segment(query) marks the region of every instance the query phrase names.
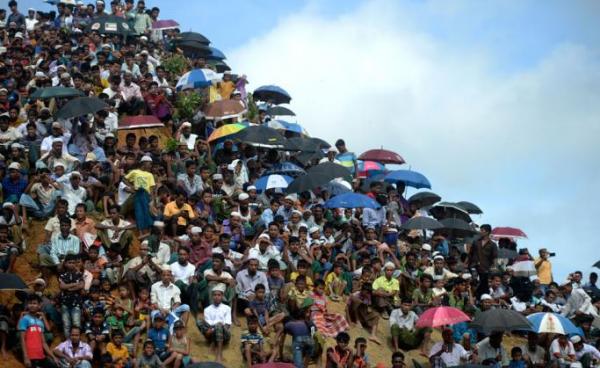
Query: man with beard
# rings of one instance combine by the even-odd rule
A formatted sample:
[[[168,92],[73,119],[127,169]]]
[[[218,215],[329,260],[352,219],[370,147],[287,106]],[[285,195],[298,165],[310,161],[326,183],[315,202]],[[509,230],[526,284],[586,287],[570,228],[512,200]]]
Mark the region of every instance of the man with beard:
[[[237,299],[237,306],[239,311],[242,311],[249,307],[249,302],[254,299],[254,291],[257,284],[262,284],[265,286],[267,295],[269,292],[268,281],[265,273],[258,270],[259,262],[257,258],[250,257],[247,262],[247,268],[238,272],[236,276],[238,301]]]
[[[189,291],[189,286],[195,282],[194,278],[196,267],[189,262],[190,249],[181,245],[178,250],[178,261],[172,264],[171,265],[171,271],[175,285],[177,285],[181,291],[181,296],[182,300],[190,304]]]

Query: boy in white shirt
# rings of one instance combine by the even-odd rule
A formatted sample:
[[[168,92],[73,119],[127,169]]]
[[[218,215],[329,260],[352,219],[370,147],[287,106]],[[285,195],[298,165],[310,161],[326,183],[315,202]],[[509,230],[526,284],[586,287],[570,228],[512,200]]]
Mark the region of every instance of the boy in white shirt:
[[[216,362],[223,362],[223,357],[222,352],[223,344],[229,341],[231,337],[230,329],[232,321],[231,316],[231,308],[225,304],[222,303],[223,296],[225,291],[225,284],[218,284],[212,289],[213,303],[204,309],[204,319],[197,319],[197,325],[200,331],[210,343],[216,345]]]

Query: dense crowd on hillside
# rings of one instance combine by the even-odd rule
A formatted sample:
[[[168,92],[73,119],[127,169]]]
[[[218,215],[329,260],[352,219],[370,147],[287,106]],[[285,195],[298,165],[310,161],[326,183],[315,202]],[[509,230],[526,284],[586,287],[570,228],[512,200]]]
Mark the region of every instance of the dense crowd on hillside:
[[[599,365],[600,294],[595,273],[572,272],[566,280],[554,280],[550,252],[544,248],[535,255],[517,247],[518,234],[496,232],[489,224],[476,224],[469,215],[482,212],[446,203],[429,191],[405,199],[406,187],[423,187],[394,175],[388,164],[402,161],[359,160],[343,137],[331,144],[309,136],[297,123],[290,123],[289,94],[277,86],[246,90],[252,78],[232,73],[219,52],[200,33],[181,33],[174,22],[161,21],[159,8],[146,8],[145,1],[56,1],[56,11],[45,13],[30,9],[23,15],[16,0],[0,11],[0,161],[2,208],[0,215],[0,277],[0,289],[17,297],[0,308],[0,337],[3,357],[13,353],[27,367],[185,367],[198,363],[187,330],[197,328],[211,346],[215,362],[223,362],[223,351],[238,348],[247,365],[285,361],[296,367],[403,367],[414,364],[403,354],[415,349],[437,368],[472,363],[497,367],[587,367]],[[24,288],[14,287],[17,260],[33,249],[38,258],[30,265],[39,276]],[[524,329],[480,323],[488,314],[530,316]],[[387,345],[393,351],[391,362],[369,354],[372,344]],[[502,339],[508,332],[521,338],[524,345],[507,348]],[[45,240],[32,242],[35,227],[45,229]],[[233,329],[241,329],[239,341],[231,342]],[[460,229],[456,215],[469,225]]]

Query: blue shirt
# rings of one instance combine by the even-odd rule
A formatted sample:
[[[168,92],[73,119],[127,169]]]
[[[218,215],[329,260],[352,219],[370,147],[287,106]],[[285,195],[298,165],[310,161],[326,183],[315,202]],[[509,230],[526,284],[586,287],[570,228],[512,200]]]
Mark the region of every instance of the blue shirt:
[[[169,336],[168,328],[164,327],[160,329],[157,329],[153,327],[148,330],[147,337],[152,340],[155,345],[156,350],[161,352],[166,350],[166,347]]]
[[[17,203],[20,198],[21,194],[23,194],[27,186],[27,180],[20,178],[17,182],[13,182],[8,175],[2,180],[2,188],[4,199],[6,202],[11,196],[15,196]]]
[[[349,169],[353,176],[355,173],[355,164],[357,161],[356,155],[352,152],[343,152],[345,153],[340,153],[336,155],[336,159],[340,162],[340,164],[348,169]]]

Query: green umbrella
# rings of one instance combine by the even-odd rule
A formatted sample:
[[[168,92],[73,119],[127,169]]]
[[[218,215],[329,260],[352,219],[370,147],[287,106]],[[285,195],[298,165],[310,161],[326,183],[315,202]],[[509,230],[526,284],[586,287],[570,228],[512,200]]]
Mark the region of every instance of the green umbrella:
[[[78,89],[65,87],[48,87],[46,88],[42,88],[38,89],[33,93],[30,96],[31,99],[43,99],[60,98],[64,98],[84,96],[84,93]]]
[[[82,116],[90,113],[94,113],[105,109],[109,107],[105,102],[98,98],[94,97],[80,97],[70,101],[66,104],[57,112],[56,117],[62,119],[67,119]]]

